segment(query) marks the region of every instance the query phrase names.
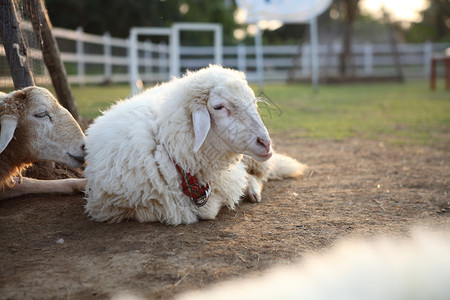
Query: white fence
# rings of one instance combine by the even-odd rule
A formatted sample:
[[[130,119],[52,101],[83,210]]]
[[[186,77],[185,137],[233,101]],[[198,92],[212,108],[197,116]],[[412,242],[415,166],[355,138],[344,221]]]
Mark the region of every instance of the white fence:
[[[129,82],[130,44],[128,40],[111,37],[108,33],[101,36],[84,33],[81,28],[75,31],[59,28],[52,28],[59,45],[62,59],[66,66],[70,83],[81,85],[85,84],[111,82]],[[267,45],[263,47],[264,61],[264,77],[266,81],[286,81],[290,75],[297,79],[307,79],[310,75],[310,47],[306,43],[300,46],[292,45],[275,46]],[[353,45],[352,49],[353,55],[351,69],[352,76],[370,78],[390,77],[395,76],[394,58],[389,44],[373,44],[367,43]],[[166,80],[170,77],[169,70],[169,61],[170,49],[167,44],[155,44],[147,41],[138,43],[139,77],[145,82],[154,82]],[[437,44],[426,43],[422,44],[398,44],[398,51],[405,78],[428,77],[430,70],[430,61],[433,54],[443,52],[450,44],[441,43]],[[256,67],[255,48],[251,46],[237,45],[239,46],[224,46],[222,50],[224,66],[246,71],[249,81],[256,81]],[[181,46],[179,50],[180,56],[180,70],[200,68],[214,62],[214,47],[189,47]],[[342,48],[338,43],[319,46],[320,78],[327,78],[338,77],[339,57]],[[7,70],[0,70],[0,87],[13,85]],[[28,53],[30,58],[35,61],[41,60],[40,50],[30,49]],[[50,83],[44,71],[36,74],[40,79],[39,84]],[[0,44],[0,62],[5,60],[4,48]],[[24,30],[31,30],[31,25],[24,23]],[[0,63],[1,69],[7,69],[7,64]]]

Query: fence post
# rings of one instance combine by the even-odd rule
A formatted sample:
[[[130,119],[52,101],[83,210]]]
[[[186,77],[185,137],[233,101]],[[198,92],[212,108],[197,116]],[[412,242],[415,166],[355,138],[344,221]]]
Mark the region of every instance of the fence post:
[[[130,65],[128,68],[128,75],[130,76],[131,92],[132,95],[139,93],[140,89],[138,85],[139,77],[138,54],[137,36],[137,32],[135,28],[131,28],[130,32],[130,36],[127,43],[128,47],[128,54]]]
[[[258,83],[258,87],[259,91],[263,91],[264,77],[264,56],[263,47],[262,32],[257,22],[256,25],[256,33],[254,38],[255,40],[255,50],[256,70],[256,74]]]
[[[333,59],[337,62],[332,64],[335,68],[335,76],[340,76],[339,67],[340,60],[340,56],[343,50],[343,44],[337,41],[334,41],[333,46]]]
[[[112,80],[112,67],[111,46],[111,36],[109,32],[105,32],[103,36],[104,60],[104,81],[107,82]]]
[[[80,86],[84,85],[85,81],[85,75],[84,54],[83,33],[83,29],[82,27],[78,27],[76,31],[77,33],[76,49],[77,55],[77,67],[78,83]]]
[[[149,39],[144,42],[144,67],[145,73],[144,78],[149,81],[152,81],[153,79],[153,72],[152,67],[153,69],[152,56],[152,44]]]
[[[366,76],[371,75],[372,75],[373,71],[373,51],[372,44],[368,42],[367,41],[364,45],[364,73]]]
[[[167,64],[168,60],[168,56],[165,52],[169,49],[168,48],[167,44],[163,41],[161,41],[158,46],[158,79],[161,80],[165,80],[169,77],[167,75],[168,71]],[[164,77],[160,77],[163,73]]]
[[[215,28],[214,33],[214,63],[218,65],[222,65],[223,63],[223,36],[222,25],[219,25]]]
[[[320,57],[320,46],[318,42],[318,34],[317,17],[312,17],[310,21],[310,30],[311,52],[311,81],[313,88],[314,92],[318,91],[319,84],[320,68],[319,55]]]
[[[170,37],[169,36],[170,42],[169,40],[170,48],[170,76],[173,76],[178,77],[180,73],[180,37],[178,25],[174,24],[171,29],[172,31]]]
[[[245,44],[240,44],[236,46],[237,58],[237,64],[238,70],[243,71],[241,72],[246,72],[246,48]]]
[[[301,72],[302,76],[306,77],[307,76],[310,74],[310,48],[308,44],[304,43],[302,46],[302,50],[301,65]]]
[[[432,48],[432,44],[430,41],[426,41],[423,45],[423,55],[424,73],[425,77],[428,77],[430,75],[431,63],[432,55],[433,51]]]

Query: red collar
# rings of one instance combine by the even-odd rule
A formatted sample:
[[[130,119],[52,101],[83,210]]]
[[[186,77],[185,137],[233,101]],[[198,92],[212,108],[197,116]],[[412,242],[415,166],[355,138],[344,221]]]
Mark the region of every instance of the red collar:
[[[209,182],[205,186],[201,186],[196,177],[188,172],[185,172],[178,164],[174,162],[176,168],[182,180],[181,186],[184,194],[189,196],[194,205],[198,207],[204,206],[207,202],[211,191]]]

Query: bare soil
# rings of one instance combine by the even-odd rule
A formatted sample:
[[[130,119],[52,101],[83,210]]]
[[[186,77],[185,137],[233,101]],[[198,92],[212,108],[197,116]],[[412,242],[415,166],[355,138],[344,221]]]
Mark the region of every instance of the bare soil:
[[[116,224],[101,223],[90,221],[83,212],[83,195],[71,196],[40,195],[11,199],[0,203],[0,299],[108,299],[122,291],[129,291],[149,299],[167,299],[187,290],[200,288],[231,278],[259,272],[275,264],[288,263],[299,259],[306,253],[327,248],[338,240],[350,236],[370,238],[377,234],[399,236],[407,235],[413,226],[450,226],[450,153],[439,149],[420,146],[394,146],[375,141],[351,140],[340,142],[332,141],[293,139],[279,135],[274,138],[277,150],[292,156],[309,165],[311,169],[305,178],[270,182],[264,187],[262,204],[243,202],[234,212],[224,208],[214,221],[203,221],[193,225],[173,227],[156,223],[143,224],[132,221]],[[78,173],[56,171],[45,176],[74,176]],[[38,172],[35,176],[46,177]]]

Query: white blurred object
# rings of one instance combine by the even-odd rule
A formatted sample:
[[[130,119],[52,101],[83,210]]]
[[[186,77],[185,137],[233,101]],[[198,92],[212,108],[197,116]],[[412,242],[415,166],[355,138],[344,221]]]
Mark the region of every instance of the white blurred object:
[[[280,27],[282,23],[310,23],[310,33],[311,39],[312,83],[314,91],[318,91],[319,76],[318,51],[318,38],[317,17],[325,11],[331,4],[333,0],[236,0],[239,11],[236,15],[238,18],[238,22],[244,22],[250,24],[256,24],[255,37],[256,65],[259,90],[263,90],[264,71],[261,30],[267,29],[274,30]],[[270,29],[270,22],[272,22],[272,29]],[[281,23],[274,23],[277,21]]]
[[[237,0],[238,7],[246,12],[245,19],[245,23],[255,23],[261,20],[278,20],[284,23],[308,23],[312,18],[317,16],[324,12],[328,8],[332,1],[333,0]]]
[[[385,238],[370,241],[356,240],[343,242],[322,254],[308,255],[299,263],[288,266],[282,266],[271,270],[259,277],[236,279],[232,281],[220,284],[212,288],[182,295],[175,299],[182,300],[222,299],[263,300],[275,299],[342,300],[408,300],[412,299],[419,300],[450,300],[450,239],[449,230],[439,233],[427,231],[414,232],[412,239],[402,240]]]

